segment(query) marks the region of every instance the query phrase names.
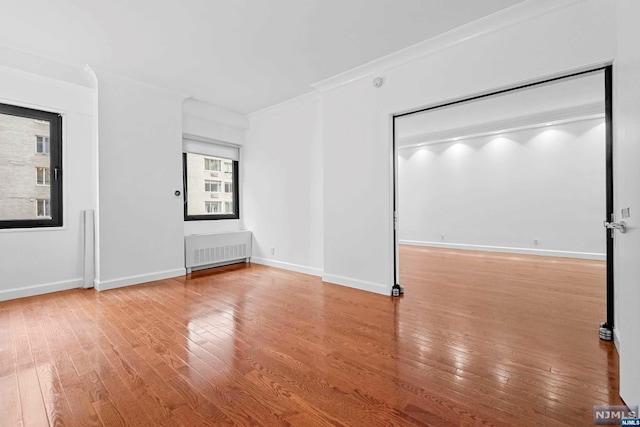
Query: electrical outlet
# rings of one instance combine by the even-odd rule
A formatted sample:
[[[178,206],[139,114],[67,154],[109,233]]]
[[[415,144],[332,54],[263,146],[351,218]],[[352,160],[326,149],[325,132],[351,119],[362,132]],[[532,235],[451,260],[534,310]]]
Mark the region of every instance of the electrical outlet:
[[[275,247],[271,247],[270,251],[271,253],[271,255],[275,255]]]
[[[539,239],[538,238],[535,238],[533,239],[533,243],[536,247],[539,243]]]
[[[445,240],[445,234],[441,234],[440,237],[442,242],[443,241]]]

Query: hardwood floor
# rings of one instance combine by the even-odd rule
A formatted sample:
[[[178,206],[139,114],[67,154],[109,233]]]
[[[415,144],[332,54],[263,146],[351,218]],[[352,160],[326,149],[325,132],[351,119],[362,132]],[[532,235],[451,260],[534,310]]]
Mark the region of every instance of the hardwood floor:
[[[593,404],[622,404],[618,397],[618,360],[613,344],[598,341],[597,323],[604,319],[604,264],[600,262],[410,247],[401,247],[401,272],[407,295],[396,299],[323,283],[318,278],[258,265],[228,267],[180,278],[99,293],[92,290],[75,290],[0,303],[0,425],[5,426],[104,426],[333,425],[366,426],[411,425],[454,426],[468,425],[529,426],[591,425]]]

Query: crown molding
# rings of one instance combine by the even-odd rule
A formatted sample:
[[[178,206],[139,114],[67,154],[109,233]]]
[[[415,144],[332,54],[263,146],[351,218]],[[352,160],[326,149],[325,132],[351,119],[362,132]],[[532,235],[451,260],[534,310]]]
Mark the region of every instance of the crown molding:
[[[247,116],[232,110],[208,102],[193,98],[188,98],[183,103],[182,109],[183,113],[183,117],[195,118],[220,125],[242,130],[249,129],[249,120]]]
[[[192,96],[180,91],[150,83],[127,76],[102,68],[95,67],[88,64],[85,67],[85,71],[92,72],[92,73],[97,81],[98,89],[101,80],[118,80],[123,82],[166,94],[166,95],[184,100]]]
[[[320,93],[315,90],[287,100],[247,114],[247,116],[250,122],[267,117],[279,114],[289,110],[309,104],[318,101],[320,98]]]
[[[16,49],[5,45],[0,45],[0,66],[56,80],[89,88],[95,88],[94,81],[92,77],[83,68],[64,63],[36,54],[23,50]]]
[[[603,103],[598,102],[539,113],[515,117],[513,118],[470,126],[398,138],[397,145],[398,150],[414,148],[422,146],[444,143],[511,132],[516,131],[569,123],[606,117]]]
[[[528,0],[479,19],[463,25],[431,38],[349,70],[313,84],[311,86],[321,92],[329,91],[362,78],[415,61],[460,44],[507,28],[574,5],[585,0]]]

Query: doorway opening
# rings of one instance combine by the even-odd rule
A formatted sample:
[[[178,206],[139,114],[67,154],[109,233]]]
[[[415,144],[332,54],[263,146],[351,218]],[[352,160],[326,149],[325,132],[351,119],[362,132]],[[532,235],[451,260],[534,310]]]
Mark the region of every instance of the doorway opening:
[[[576,308],[600,315],[606,330],[611,331],[614,325],[613,231],[602,228],[603,220],[613,223],[612,106],[612,78],[611,65],[542,81],[445,103],[393,116],[395,281],[413,293],[421,282],[432,280],[457,284],[466,273],[468,283],[493,273],[488,282],[514,285],[513,289],[500,295],[518,305],[523,295],[540,297],[538,304],[581,293],[586,297],[579,304],[593,305],[593,309]],[[478,292],[496,292],[490,285]],[[525,288],[533,294],[517,294]],[[559,311],[561,306],[553,306],[549,312]],[[468,294],[469,290],[462,287],[457,290]],[[554,313],[561,322],[563,313]]]

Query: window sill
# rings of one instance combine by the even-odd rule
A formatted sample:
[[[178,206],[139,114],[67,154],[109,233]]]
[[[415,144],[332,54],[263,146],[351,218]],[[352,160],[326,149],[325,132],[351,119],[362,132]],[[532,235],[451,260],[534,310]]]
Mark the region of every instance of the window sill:
[[[8,233],[41,232],[52,232],[67,231],[69,227],[63,226],[59,227],[41,227],[19,228],[10,228],[0,229],[0,234]]]

